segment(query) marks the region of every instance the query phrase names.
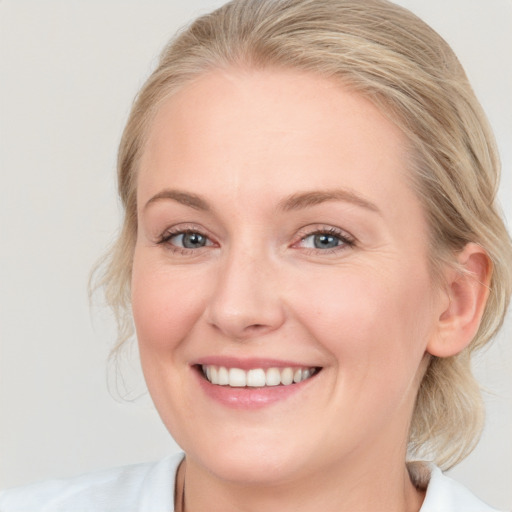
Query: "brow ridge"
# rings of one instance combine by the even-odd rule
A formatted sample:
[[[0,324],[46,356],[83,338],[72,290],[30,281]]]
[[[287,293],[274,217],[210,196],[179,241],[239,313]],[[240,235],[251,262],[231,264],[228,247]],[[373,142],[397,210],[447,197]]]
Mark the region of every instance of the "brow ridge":
[[[332,190],[316,190],[292,194],[280,201],[278,205],[278,209],[286,212],[311,207],[329,201],[344,201],[380,214],[379,208],[371,202],[353,191],[342,189],[334,189]],[[155,202],[162,200],[173,200],[179,203],[192,208],[203,211],[211,211],[211,208],[207,201],[200,196],[195,194],[173,189],[165,189],[152,196],[146,203],[144,208]]]
[[[164,189],[153,196],[147,201],[144,207],[146,209],[149,205],[162,200],[173,200],[179,203],[197,210],[206,211],[210,211],[211,209],[207,201],[202,198],[198,195],[192,193],[171,189]]]
[[[279,202],[279,209],[285,211],[289,211],[311,207],[329,201],[344,201],[380,214],[379,208],[373,203],[353,191],[342,189],[334,189],[332,190],[316,190],[293,194]]]

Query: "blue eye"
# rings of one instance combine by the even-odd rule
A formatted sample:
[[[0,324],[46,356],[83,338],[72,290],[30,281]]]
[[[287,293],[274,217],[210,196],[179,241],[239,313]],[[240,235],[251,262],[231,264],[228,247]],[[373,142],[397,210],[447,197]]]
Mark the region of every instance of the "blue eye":
[[[341,244],[341,240],[336,236],[331,235],[321,233],[323,234],[317,234],[311,235],[312,241],[314,248],[319,249],[328,249],[336,247]]]
[[[310,234],[302,238],[299,245],[303,248],[317,250],[325,250],[342,249],[346,247],[350,247],[354,245],[354,240],[343,232],[334,229],[330,229],[325,231],[318,231]]]
[[[181,247],[188,249],[194,249],[201,248],[207,245],[208,239],[200,233],[194,232],[186,232],[174,235],[168,238],[168,242],[169,242],[176,246]]]
[[[161,235],[157,242],[158,245],[163,245],[172,250],[180,250],[184,251],[191,250],[197,250],[205,247],[214,245],[212,241],[205,235],[195,230],[179,229],[174,230],[170,230]]]

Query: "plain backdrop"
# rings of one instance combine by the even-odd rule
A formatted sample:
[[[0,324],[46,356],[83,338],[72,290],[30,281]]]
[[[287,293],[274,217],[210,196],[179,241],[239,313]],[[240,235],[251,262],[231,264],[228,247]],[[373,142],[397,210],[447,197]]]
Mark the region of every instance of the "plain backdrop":
[[[134,401],[117,401],[108,393],[106,357],[116,332],[108,312],[100,306],[89,308],[86,288],[90,268],[113,238],[121,213],[115,194],[115,161],[117,145],[133,97],[155,64],[160,49],[178,27],[223,2],[212,0],[0,0],[0,343],[0,488],[52,477],[66,477],[96,469],[159,458],[178,449],[162,425],[146,394]],[[402,4],[417,13],[444,36],[457,52],[495,129],[504,167],[500,198],[510,225],[512,218],[512,0],[400,0]],[[495,507],[512,508],[512,324],[510,316],[501,335],[474,365],[485,389],[488,417],[482,441],[473,454],[451,473]],[[131,363],[124,364],[124,376],[132,399],[144,391],[135,355]],[[117,380],[110,369],[110,382]]]

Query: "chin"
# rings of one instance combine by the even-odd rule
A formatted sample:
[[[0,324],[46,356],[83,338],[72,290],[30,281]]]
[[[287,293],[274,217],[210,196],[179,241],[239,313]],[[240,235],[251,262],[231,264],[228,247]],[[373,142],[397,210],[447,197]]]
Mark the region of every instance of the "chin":
[[[282,457],[274,453],[271,457],[267,452],[251,450],[250,449],[243,453],[237,451],[218,453],[213,458],[201,456],[197,463],[202,465],[207,471],[222,480],[238,484],[251,485],[274,485],[280,481],[292,479],[297,468],[296,457]]]
[[[280,481],[292,480],[294,476],[298,476],[301,468],[309,468],[313,460],[307,454],[304,446],[297,446],[293,443],[284,443],[281,435],[276,439],[262,439],[261,432],[257,438],[249,439],[234,438],[225,443],[214,436],[201,446],[196,442],[190,450],[184,449],[188,461],[200,466],[211,474],[222,480],[240,484],[260,484],[274,485]]]

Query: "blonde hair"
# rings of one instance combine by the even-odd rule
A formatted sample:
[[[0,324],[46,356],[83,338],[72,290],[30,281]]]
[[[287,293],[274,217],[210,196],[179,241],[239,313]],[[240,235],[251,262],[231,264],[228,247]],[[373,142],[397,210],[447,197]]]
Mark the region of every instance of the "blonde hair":
[[[424,206],[431,228],[431,262],[434,276],[438,276],[441,263],[452,262],[454,253],[470,242],[478,243],[487,251],[493,266],[490,294],[479,330],[469,347],[457,356],[431,359],[419,388],[410,430],[409,457],[429,457],[445,469],[461,461],[476,446],[482,426],[483,408],[479,388],[471,372],[470,363],[472,353],[487,343],[502,324],[512,289],[512,246],[495,202],[499,178],[499,162],[492,133],[482,110],[454,53],[440,36],[412,13],[385,0],[235,0],[198,19],[176,36],[163,51],[158,66],[143,86],[135,101],[120,144],[118,159],[118,186],[125,213],[122,231],[107,258],[99,281],[104,286],[106,298],[117,316],[119,329],[118,347],[133,334],[130,306],[131,267],[137,228],[136,184],[138,163],[153,116],[163,101],[179,88],[212,69],[237,66],[260,68],[284,67],[310,72],[341,81],[371,100],[403,130],[411,145],[411,175],[415,189]]]

